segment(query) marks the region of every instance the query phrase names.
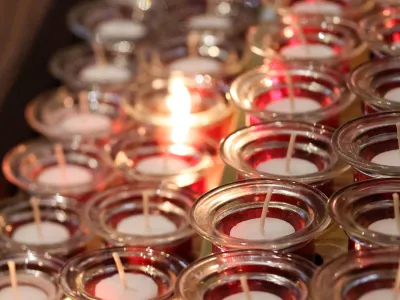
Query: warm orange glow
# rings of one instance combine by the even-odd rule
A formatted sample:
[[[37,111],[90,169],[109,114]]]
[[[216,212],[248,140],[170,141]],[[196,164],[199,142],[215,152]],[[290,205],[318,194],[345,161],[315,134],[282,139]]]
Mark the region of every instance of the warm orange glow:
[[[168,88],[169,94],[167,101],[167,105],[171,112],[171,119],[172,125],[171,134],[171,138],[174,143],[183,143],[187,138],[190,126],[191,98],[189,90],[185,86],[184,78],[179,74],[173,74],[170,79]]]

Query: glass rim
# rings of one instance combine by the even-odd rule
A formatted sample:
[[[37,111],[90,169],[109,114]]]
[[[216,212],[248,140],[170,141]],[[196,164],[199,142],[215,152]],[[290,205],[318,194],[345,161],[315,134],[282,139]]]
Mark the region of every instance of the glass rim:
[[[357,98],[352,94],[348,88],[342,73],[333,69],[317,63],[307,63],[292,61],[276,64],[268,64],[246,72],[237,77],[232,83],[228,96],[235,106],[246,113],[253,115],[265,120],[271,119],[280,120],[286,120],[297,119],[301,121],[319,122],[328,118],[334,116],[349,107]],[[249,95],[249,88],[254,85],[261,85],[260,80],[271,77],[271,71],[277,73],[281,72],[285,69],[294,72],[300,70],[308,73],[311,78],[310,72],[314,72],[315,78],[326,77],[335,82],[335,84],[340,86],[341,90],[338,99],[330,104],[317,110],[303,113],[280,113],[264,110],[254,108],[253,103],[253,99],[249,99],[250,96],[257,97],[253,95]]]
[[[280,250],[292,247],[303,243],[307,243],[324,232],[329,227],[331,220],[328,214],[327,202],[328,198],[325,194],[313,187],[297,182],[284,180],[264,179],[246,179],[219,186],[201,195],[193,205],[190,212],[190,218],[193,229],[201,236],[214,244],[221,245],[229,244],[229,248],[240,249],[249,249],[249,247],[256,249]],[[200,207],[215,201],[219,194],[223,193],[229,190],[238,190],[251,187],[257,187],[257,192],[266,192],[269,186],[275,186],[274,191],[281,190],[288,192],[292,192],[297,189],[304,193],[311,193],[315,198],[313,201],[322,207],[324,215],[320,215],[313,219],[314,224],[318,218],[317,226],[308,224],[308,228],[304,228],[291,234],[271,240],[249,240],[237,238],[233,238],[227,235],[219,235],[214,233],[214,228],[210,229],[213,225],[203,219],[200,223],[196,215]],[[226,204],[234,198],[221,197]],[[255,191],[246,190],[248,195]],[[212,209],[216,209],[215,205]]]
[[[119,199],[113,202],[114,205],[118,201],[122,201],[128,197],[140,194],[139,190],[155,190],[151,195],[162,195],[162,193],[172,197],[177,194],[181,195],[188,199],[190,199],[194,202],[196,198],[195,195],[169,183],[164,184],[142,183],[138,182],[121,185],[96,194],[89,199],[85,204],[83,214],[87,224],[95,234],[101,237],[111,244],[127,244],[128,246],[149,247],[175,244],[194,235],[194,231],[190,227],[189,221],[187,218],[187,224],[183,227],[172,233],[157,235],[153,235],[149,236],[120,233],[115,229],[108,228],[109,226],[101,219],[99,214],[99,219],[93,220],[90,212],[95,207],[100,208],[101,204],[105,202],[110,205],[110,200]],[[189,213],[190,204],[180,198],[176,200],[186,205]]]
[[[310,174],[295,176],[284,176],[262,172],[246,165],[239,161],[239,157],[232,152],[234,147],[232,145],[245,134],[249,134],[253,129],[262,129],[266,132],[265,136],[269,136],[268,132],[275,134],[280,130],[290,129],[294,131],[304,131],[304,133],[311,133],[314,138],[318,135],[323,138],[329,143],[335,131],[334,129],[323,125],[297,121],[271,121],[240,128],[230,134],[221,141],[219,150],[221,159],[228,165],[243,174],[246,174],[253,178],[281,179],[284,180],[294,180],[303,183],[314,183],[332,179],[350,169],[350,165],[346,164],[337,157],[332,165],[325,170]]]

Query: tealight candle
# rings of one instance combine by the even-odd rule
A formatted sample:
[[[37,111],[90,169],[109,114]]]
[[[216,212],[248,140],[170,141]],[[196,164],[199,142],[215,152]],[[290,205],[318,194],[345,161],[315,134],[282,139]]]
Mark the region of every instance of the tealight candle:
[[[180,58],[169,64],[168,69],[171,71],[179,71],[185,74],[192,74],[196,73],[203,74],[214,74],[220,71],[222,67],[222,63],[212,58],[203,57],[199,57],[195,56],[196,57],[188,57]]]
[[[64,187],[69,187],[77,185],[81,185],[90,184],[93,180],[93,174],[86,168],[78,165],[66,164],[65,168],[57,165],[46,167],[37,177],[37,182],[43,185],[48,185]]]
[[[259,229],[259,226],[261,218],[255,218],[240,222],[233,227],[230,232],[230,236],[237,238],[251,240],[268,240],[277,239],[294,233],[295,231],[294,227],[290,223],[280,219],[272,218],[265,218],[264,230],[262,233]]]
[[[17,229],[13,232],[12,239],[16,242],[23,244],[30,245],[48,245],[66,242],[70,238],[70,234],[67,228],[60,224],[53,222],[43,221],[40,225],[40,235],[36,224],[32,223],[28,223],[17,227]]]
[[[300,1],[292,5],[291,9],[294,13],[299,14],[312,14],[331,15],[338,16],[342,14],[342,7],[338,4],[331,1],[330,2],[326,1]]]
[[[280,113],[305,113],[315,111],[323,107],[321,105],[318,101],[305,97],[294,97],[293,102],[293,107],[292,109],[291,99],[287,97],[283,97],[278,100],[269,103],[265,106],[265,110]]]
[[[174,232],[177,230],[177,226],[171,221],[167,218],[161,215],[149,215],[148,218],[149,228],[146,227],[146,222],[144,214],[141,214],[128,217],[119,222],[116,228],[117,231],[122,233],[134,235],[143,235],[147,236],[169,234]]]
[[[137,162],[136,166],[136,170],[141,173],[155,175],[169,175],[178,174],[187,169],[191,167],[187,162],[181,159],[170,156],[164,156],[158,155],[160,156],[152,156],[143,158]]]
[[[380,153],[372,158],[371,162],[382,165],[391,166],[395,166],[400,167],[400,152],[399,148],[394,150],[385,151],[381,153]]]
[[[261,291],[251,291],[250,290],[249,295],[251,298],[251,300],[282,300],[282,298],[270,293]],[[243,292],[235,294],[234,294],[227,297],[223,298],[223,300],[246,300],[248,299],[246,294]]]
[[[129,20],[121,19],[115,19],[113,20],[105,21],[98,25],[96,29],[97,34],[103,39],[129,40],[134,40],[139,39],[143,37],[147,34],[147,28],[143,24]]]
[[[257,170],[263,172],[276,175],[285,176],[299,176],[316,173],[318,170],[317,166],[313,163],[307,160],[299,158],[293,157],[291,159],[289,171],[286,167],[286,158],[272,158],[263,162],[259,163],[256,167]]]
[[[384,98],[388,100],[396,102],[400,102],[400,87],[396,87],[396,88],[391,89],[385,93]]]
[[[396,299],[398,296],[398,292],[396,291],[392,288],[388,288],[384,289],[379,289],[373,290],[362,295],[358,300],[372,300],[391,299]]]
[[[142,274],[125,273],[126,288],[124,287],[122,282],[118,274],[116,274],[107,278],[100,280],[97,284],[95,288],[95,296],[101,299],[114,300],[127,300],[134,299],[143,300],[154,299],[158,294],[158,286],[154,280],[150,277]]]
[[[127,68],[109,64],[104,65],[100,65],[96,64],[97,65],[90,65],[82,69],[78,75],[81,80],[87,83],[100,83],[98,84],[112,83],[127,82],[131,78],[132,74]]]
[[[369,230],[389,235],[398,236],[400,235],[400,233],[397,228],[397,224],[396,220],[391,218],[392,219],[384,219],[376,221],[369,225],[368,228]]]
[[[49,299],[46,293],[42,290],[29,285],[19,285],[16,289],[17,292],[20,298],[20,299],[41,300],[47,300]],[[11,287],[10,286],[6,286],[6,287],[0,289],[0,300],[5,300],[14,299],[15,294],[15,290]],[[33,275],[32,278],[34,278]]]
[[[198,15],[190,18],[188,23],[188,27],[192,29],[207,29],[226,30],[232,27],[232,21],[230,18],[221,16],[211,15]]]
[[[317,59],[319,60],[331,58],[336,54],[333,48],[323,44],[309,44],[305,45],[301,44],[291,45],[285,46],[280,50],[280,54],[285,57],[291,59]]]
[[[81,112],[77,113],[67,114],[57,125],[58,129],[63,132],[67,132],[71,134],[78,134],[89,135],[90,133],[107,132],[111,131],[112,122],[110,118],[105,115],[101,114],[93,113],[84,113]]]

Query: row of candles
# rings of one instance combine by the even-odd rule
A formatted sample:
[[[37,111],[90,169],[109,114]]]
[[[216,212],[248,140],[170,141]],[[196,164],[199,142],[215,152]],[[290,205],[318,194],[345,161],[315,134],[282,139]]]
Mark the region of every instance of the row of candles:
[[[398,245],[398,193],[399,139],[399,112],[383,112],[354,120],[335,130],[326,125],[338,126],[338,115],[354,102],[356,93],[365,101],[365,112],[387,111],[396,106],[398,90],[393,76],[387,73],[398,61],[394,58],[364,64],[352,73],[349,88],[340,71],[348,71],[365,50],[354,23],[338,18],[325,18],[314,16],[317,5],[302,3],[312,9],[313,17],[284,17],[274,30],[261,26],[250,30],[249,40],[252,51],[268,59],[263,66],[238,76],[228,88],[233,76],[241,72],[247,53],[225,37],[233,38],[233,19],[210,14],[189,20],[188,26],[196,32],[180,33],[180,37],[150,53],[139,48],[137,42],[146,36],[150,29],[145,22],[131,22],[119,20],[95,20],[105,24],[88,24],[90,14],[102,17],[117,6],[106,4],[79,7],[70,15],[69,22],[76,32],[96,40],[92,47],[84,46],[60,52],[51,61],[52,73],[79,94],[62,89],[39,96],[27,107],[26,116],[32,127],[51,140],[26,143],[13,148],[4,159],[3,170],[9,180],[32,195],[29,200],[6,203],[0,209],[1,240],[8,252],[23,250],[27,253],[7,254],[1,264],[4,272],[11,275],[0,292],[0,299],[62,299],[62,291],[72,299],[167,299],[175,292],[180,299],[304,299],[310,295],[318,299],[339,299],[376,299],[398,293],[391,288],[397,272],[381,275],[380,264],[396,271],[398,258],[397,250],[364,250],[378,246]],[[336,259],[315,274],[313,281],[315,249],[314,240],[331,226],[331,217],[348,232],[351,248],[360,251]],[[246,179],[208,191],[207,178],[217,163],[218,152],[225,163],[236,170],[238,179]],[[216,254],[200,260],[189,266],[177,256],[193,262],[194,257],[193,238],[195,233],[210,241]],[[378,272],[377,282],[365,288],[365,281],[342,282],[332,274],[358,272],[360,278],[365,278],[362,268]],[[333,180],[350,168],[354,166],[356,183],[334,193]],[[234,105],[246,113],[248,126],[229,134],[234,117]],[[80,253],[87,248],[94,235],[100,237],[106,247],[118,247]],[[126,92],[126,85],[134,79],[139,83]],[[317,8],[330,7],[331,12],[338,10],[327,2]],[[217,11],[239,11],[218,5]],[[169,78],[160,78],[168,68]],[[308,64],[311,59],[325,64]],[[219,32],[209,33],[210,25]],[[321,296],[321,283],[327,288]],[[69,258],[66,264],[59,259]]]

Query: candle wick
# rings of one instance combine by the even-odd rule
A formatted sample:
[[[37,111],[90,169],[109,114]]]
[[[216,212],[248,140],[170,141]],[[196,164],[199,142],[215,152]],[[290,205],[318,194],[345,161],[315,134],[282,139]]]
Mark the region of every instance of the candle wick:
[[[33,212],[34,220],[37,230],[39,238],[39,239],[43,240],[43,233],[41,223],[41,214],[39,206],[39,200],[38,198],[33,196],[33,197],[30,198],[30,201]]]
[[[289,173],[290,173],[290,165],[294,150],[295,143],[296,139],[296,134],[291,134],[290,139],[286,156],[286,172]]]
[[[64,186],[66,185],[67,181],[66,167],[66,163],[65,156],[63,148],[61,144],[55,144],[54,146],[57,162],[58,165],[61,171],[61,173],[63,180]]]
[[[396,276],[395,283],[393,288],[394,292],[393,299],[396,300],[398,299],[400,290],[399,291],[400,287],[400,258],[399,256],[398,263],[398,264]]]
[[[78,98],[79,100],[79,109],[80,113],[87,113],[89,111],[88,104],[88,94],[87,94],[83,91],[82,90],[79,94]]]
[[[151,230],[150,226],[150,222],[149,217],[150,219],[149,212],[149,196],[147,192],[143,192],[142,194],[143,204],[142,202],[143,207],[144,223],[146,232],[150,232]]]
[[[92,42],[92,48],[95,58],[95,63],[97,66],[104,67],[107,63],[106,55],[104,49],[98,42],[94,42],[93,44]]]
[[[19,294],[17,277],[16,270],[15,261],[11,260],[9,260],[7,261],[9,273],[10,278],[11,286],[13,290],[14,298],[14,300],[20,300],[20,296]]]
[[[252,300],[252,298],[250,292],[250,291],[246,277],[244,275],[240,277],[240,279],[241,287],[245,295],[246,299],[247,300]]]
[[[197,32],[195,31],[190,31],[188,34],[187,39],[188,56],[193,57],[197,56],[197,46],[199,41],[199,37]]]
[[[112,255],[116,266],[117,268],[118,273],[121,280],[122,286],[123,284],[124,289],[127,289],[126,278],[126,277],[123,265],[121,261],[120,257],[118,253],[114,252]]]
[[[391,196],[393,197],[394,213],[395,221],[396,223],[397,233],[400,234],[400,217],[399,200],[399,195],[396,193],[395,193]]]
[[[298,22],[297,18],[292,21],[292,24],[299,37],[300,41],[304,48],[306,52],[310,55],[310,51],[308,45],[307,40],[306,38],[303,30]]]
[[[398,146],[399,151],[400,149],[400,123],[397,123],[396,126],[397,136]]]
[[[268,188],[264,203],[262,212],[260,222],[260,230],[263,235],[265,234],[265,222],[268,211],[269,203],[270,202],[273,190],[272,188]]]
[[[293,114],[294,112],[294,107],[295,103],[294,98],[294,89],[293,84],[292,77],[288,70],[286,70],[286,78],[289,95],[290,107],[290,113]]]

